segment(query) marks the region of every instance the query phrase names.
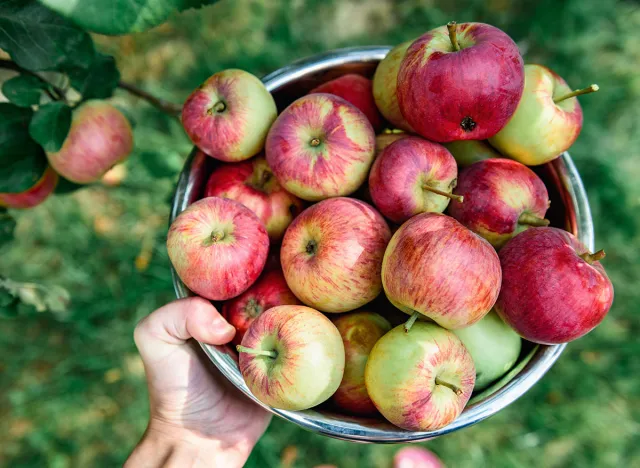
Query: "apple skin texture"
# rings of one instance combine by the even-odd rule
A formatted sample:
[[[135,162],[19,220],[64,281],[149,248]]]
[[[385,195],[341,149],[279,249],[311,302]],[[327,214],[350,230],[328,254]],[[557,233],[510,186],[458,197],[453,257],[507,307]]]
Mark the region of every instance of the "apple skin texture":
[[[410,446],[408,447],[404,447],[396,452],[393,461],[393,468],[446,468],[440,459],[432,452],[422,447]]]
[[[266,143],[266,157],[269,164],[281,185],[289,192],[305,200],[316,201],[332,197],[348,195],[356,191],[366,179],[374,158],[375,142],[375,133],[366,116],[357,108],[343,99],[330,94],[314,93],[302,97],[292,103],[280,114],[270,129]]]
[[[519,356],[522,344],[520,336],[506,324],[502,321],[495,311],[491,311],[480,321],[468,327],[453,331],[462,342],[474,361],[476,372],[475,390],[481,390],[502,376],[513,367]]]
[[[391,326],[387,320],[377,313],[366,311],[358,311],[340,316],[333,321],[343,340],[345,352],[345,365],[344,376],[338,389],[332,397],[333,402],[339,407],[351,414],[373,414],[377,411],[367,392],[364,378],[366,362],[373,346],[384,334],[391,330]]]
[[[189,96],[184,104],[181,117],[184,129],[193,143],[204,152],[215,159],[228,162],[234,162],[245,160],[257,154],[263,149],[265,140],[270,127],[278,114],[274,99],[259,79],[246,71],[235,69],[228,69],[212,75]]]
[[[458,173],[455,159],[443,146],[417,137],[409,136],[389,144],[376,159],[372,167],[369,178],[369,188],[372,199],[375,205],[385,217],[396,223],[400,224],[416,214],[424,212],[443,212],[451,200],[445,196],[434,193],[423,187],[427,185],[450,194],[456,183]]]
[[[377,108],[373,97],[371,80],[363,76],[355,74],[347,74],[324,83],[310,91],[309,94],[314,93],[326,93],[335,95],[344,99],[354,105],[366,115],[373,128],[376,133],[382,129],[382,118]]]
[[[373,94],[376,105],[384,117],[396,128],[407,131],[412,131],[411,127],[402,115],[398,102],[397,93],[397,84],[398,74],[402,61],[406,54],[407,50],[413,41],[408,41],[394,47],[377,66],[373,80]]]
[[[384,252],[391,235],[389,228],[383,217],[370,205],[355,199],[340,197],[325,200],[308,208],[297,217],[286,231],[281,248],[281,262],[287,283],[296,296],[304,303],[324,312],[344,312],[356,309],[373,300],[382,290],[380,271]]]
[[[370,353],[365,372],[366,387],[370,397],[381,414],[394,425],[410,431],[424,431],[433,430],[446,426],[459,416],[470,397],[474,387],[475,371],[473,360],[461,341],[451,332],[432,323],[416,322],[407,334],[403,325],[394,328],[377,342]],[[461,391],[459,395],[449,387],[435,383],[437,378],[454,385]]]
[[[451,217],[435,213],[422,213],[411,218],[396,231],[388,245],[382,265],[382,283],[387,297],[393,305],[410,315],[416,311],[447,329],[456,329],[469,326],[478,321],[489,312],[498,297],[502,277],[499,258],[492,246]]]
[[[292,220],[303,210],[304,206],[302,201],[282,188],[279,184],[263,157],[257,157],[247,161],[224,164],[214,170],[209,178],[205,190],[205,197],[215,196],[232,199],[241,203],[255,213],[265,225],[271,241],[279,241]]]
[[[242,340],[242,346],[254,349],[277,352],[276,358],[240,352],[239,366],[245,382],[253,394],[262,402],[275,408],[290,410],[304,410],[315,406],[329,399],[338,388],[343,376],[345,364],[345,354],[342,339],[337,329],[329,319],[319,312],[309,307],[296,305],[284,305],[271,308],[259,316],[252,324]]]
[[[41,178],[30,188],[20,193],[0,193],[0,207],[19,209],[26,209],[34,207],[46,200],[50,194],[54,191],[59,179],[58,175],[51,167],[47,167]]]
[[[445,143],[443,144],[450,152],[460,167],[466,167],[476,162],[492,158],[500,158],[503,156],[485,141],[471,140],[461,140]]]
[[[70,181],[80,184],[85,184],[97,181],[110,169],[127,158],[133,149],[133,135],[130,123],[127,119],[118,109],[106,102],[98,100],[91,100],[85,102],[73,111],[71,127],[61,149],[57,152],[47,153],[47,157],[50,165],[59,174]]]
[[[524,81],[523,60],[516,45],[508,35],[497,28],[483,23],[462,23],[457,26],[457,37],[461,50],[454,51],[446,26],[439,27],[419,37],[408,49],[399,71],[397,94],[401,112],[411,127],[420,135],[434,142],[448,142],[456,140],[484,140],[494,135],[503,128],[515,111],[523,91]]]
[[[563,79],[546,67],[528,63],[525,67],[525,86],[523,95],[517,109],[511,119],[503,129],[488,141],[504,155],[527,165],[538,165],[551,161],[570,148],[577,138],[582,128],[583,118],[582,110],[576,96],[554,104],[553,99],[571,93],[571,89]]]
[[[243,293],[236,297],[225,302],[222,307],[222,314],[230,324],[236,328],[236,334],[233,340],[234,345],[240,344],[246,331],[257,316],[270,308],[281,305],[297,305],[301,303],[289,288],[280,269],[265,272]]]
[[[613,286],[600,262],[596,261],[590,264],[578,255],[588,252],[587,248],[571,234],[560,229],[548,227],[530,228],[519,234],[506,244],[499,254],[503,272],[502,288],[495,308],[500,317],[525,339],[539,344],[558,344],[572,341],[586,334],[602,322],[613,302]]]
[[[210,300],[225,300],[237,296],[249,288],[259,276],[265,264],[269,248],[269,240],[265,227],[253,212],[236,201],[215,197],[208,197],[193,203],[174,220],[168,232],[167,247],[171,262],[180,278],[191,291]]]
[[[449,206],[449,214],[469,229],[486,239],[497,249],[501,248],[510,238],[532,226],[519,222],[519,217],[524,213],[543,219],[550,203],[547,190],[543,182],[531,169],[516,161],[505,159],[488,159],[473,164],[461,171],[454,193],[465,197],[462,203],[453,200]]]

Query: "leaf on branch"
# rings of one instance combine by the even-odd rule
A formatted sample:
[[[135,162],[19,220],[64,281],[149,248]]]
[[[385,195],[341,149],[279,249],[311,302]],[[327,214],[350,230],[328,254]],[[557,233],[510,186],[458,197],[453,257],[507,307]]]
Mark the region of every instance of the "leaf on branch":
[[[8,100],[20,107],[28,107],[39,104],[42,92],[45,88],[45,84],[35,76],[27,75],[25,74],[16,76],[4,82],[2,86],[2,92]]]
[[[88,67],[91,63],[95,52],[92,40],[88,33],[79,28],[70,21],[40,4],[35,0],[2,0],[0,4],[0,48],[7,52],[18,65],[31,71],[53,70],[71,66],[80,67]]]
[[[0,247],[8,243],[13,240],[14,236],[14,232],[16,227],[16,222],[14,218],[8,213],[6,209],[0,209]]]
[[[101,34],[114,35],[145,31],[162,23],[175,11],[181,11],[192,8],[197,8],[215,3],[218,0],[84,0],[80,1],[58,0],[40,0],[41,3],[71,20],[84,29]]]
[[[0,193],[20,193],[26,191],[39,181],[49,165],[42,149],[31,137],[29,133],[29,126],[34,112],[29,108],[23,108],[7,103],[0,103],[0,157]]]
[[[72,115],[71,108],[63,102],[52,102],[40,107],[33,117],[29,126],[29,132],[32,138],[38,142],[47,152],[56,152],[60,150],[68,134],[71,125]]]
[[[120,79],[120,74],[117,68],[113,57],[96,52],[93,63],[88,69],[78,68],[72,68],[67,71],[72,85],[82,96],[83,100],[94,99],[105,99],[110,97],[117,86]]]

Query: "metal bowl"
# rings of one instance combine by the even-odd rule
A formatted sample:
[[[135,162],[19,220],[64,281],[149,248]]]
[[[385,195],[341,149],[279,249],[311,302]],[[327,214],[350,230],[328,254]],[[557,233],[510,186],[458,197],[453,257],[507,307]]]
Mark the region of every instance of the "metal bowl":
[[[461,415],[451,424],[438,430],[426,432],[409,432],[396,427],[381,419],[347,416],[326,405],[306,411],[288,411],[271,408],[254,397],[246,385],[239,370],[235,352],[227,346],[212,346],[201,344],[205,353],[222,373],[242,392],[265,409],[308,430],[340,439],[359,442],[380,443],[401,443],[431,439],[475,424],[493,415],[513,402],[529,390],[552,366],[564,349],[565,345],[537,346],[526,342],[519,363],[507,377],[479,395],[474,395]],[[378,62],[385,57],[391,47],[371,46],[337,50],[297,61],[264,77],[263,82],[272,93],[280,110],[318,84],[347,73],[357,73],[371,78]],[[577,236],[592,251],[594,246],[593,226],[589,205],[581,179],[569,155],[565,152],[560,158],[534,169],[546,183],[552,203],[547,216],[554,226],[563,228]],[[204,185],[216,161],[194,149],[186,162],[177,184],[170,218],[172,222],[189,204],[201,198]],[[192,295],[172,269],[173,282],[176,294],[180,299]]]

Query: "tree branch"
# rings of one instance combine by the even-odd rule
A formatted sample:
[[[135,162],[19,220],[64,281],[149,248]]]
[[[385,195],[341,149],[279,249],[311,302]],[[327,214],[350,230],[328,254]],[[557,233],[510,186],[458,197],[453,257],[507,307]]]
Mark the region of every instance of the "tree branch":
[[[34,77],[41,81],[44,84],[52,89],[55,94],[54,96],[50,89],[44,89],[51,99],[56,100],[61,100],[66,101],[66,95],[64,90],[54,85],[36,73],[29,70],[25,69],[14,62],[10,60],[0,59],[0,68],[5,69],[11,70]]]
[[[162,99],[152,95],[134,85],[121,81],[120,81],[117,86],[127,91],[133,95],[143,99],[162,111],[173,116],[178,116],[181,112],[182,106]]]

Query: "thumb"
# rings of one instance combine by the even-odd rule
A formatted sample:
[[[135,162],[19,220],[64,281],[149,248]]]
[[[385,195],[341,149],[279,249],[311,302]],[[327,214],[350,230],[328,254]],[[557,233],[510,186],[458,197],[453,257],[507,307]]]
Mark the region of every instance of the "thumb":
[[[225,320],[211,303],[201,297],[192,297],[175,301],[164,306],[150,314],[139,322],[134,332],[134,340],[143,360],[150,361],[162,358],[173,351],[176,346],[184,345],[186,341],[192,338],[210,345],[221,345],[230,342],[235,335],[235,328]]]

